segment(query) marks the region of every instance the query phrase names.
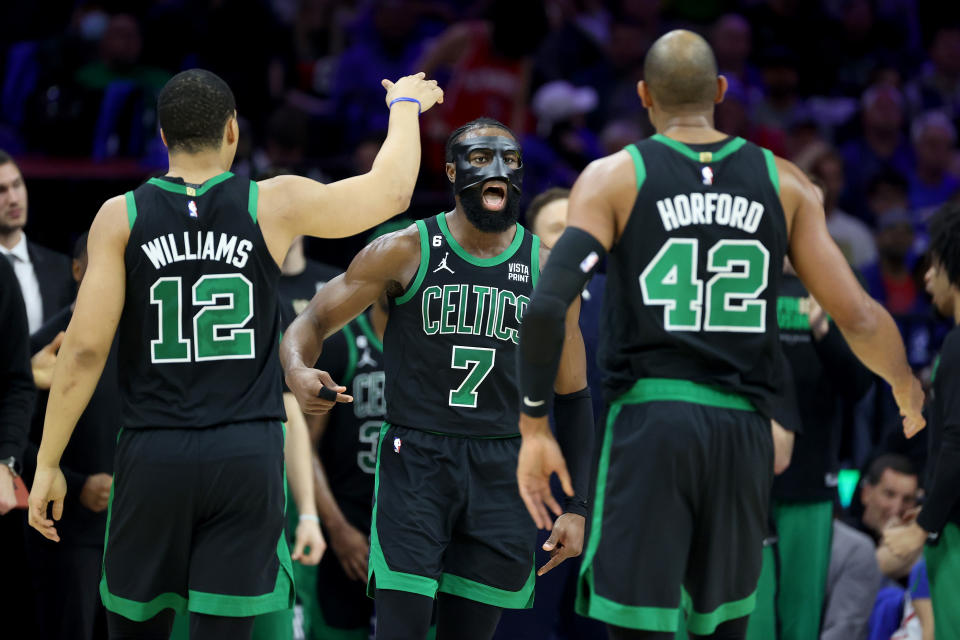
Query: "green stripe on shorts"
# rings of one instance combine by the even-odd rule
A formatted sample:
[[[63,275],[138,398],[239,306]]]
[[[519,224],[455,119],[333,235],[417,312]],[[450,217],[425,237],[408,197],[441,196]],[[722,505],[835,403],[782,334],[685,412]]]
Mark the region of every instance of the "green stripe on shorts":
[[[757,411],[751,401],[740,395],[724,391],[714,387],[680,379],[656,378],[644,378],[636,381],[633,387],[616,399],[611,407],[624,404],[638,404],[657,401],[677,401],[736,410]]]
[[[935,619],[935,637],[939,639],[960,638],[960,609],[957,605],[960,600],[960,528],[954,523],[950,523],[943,530],[937,545],[926,547],[925,554],[929,584]]]

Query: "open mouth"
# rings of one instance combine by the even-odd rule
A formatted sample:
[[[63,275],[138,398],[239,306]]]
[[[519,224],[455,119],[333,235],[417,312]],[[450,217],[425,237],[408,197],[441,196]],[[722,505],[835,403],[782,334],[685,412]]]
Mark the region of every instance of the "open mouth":
[[[489,181],[483,185],[481,194],[483,203],[485,208],[492,211],[497,211],[502,210],[506,203],[507,185],[501,181]]]

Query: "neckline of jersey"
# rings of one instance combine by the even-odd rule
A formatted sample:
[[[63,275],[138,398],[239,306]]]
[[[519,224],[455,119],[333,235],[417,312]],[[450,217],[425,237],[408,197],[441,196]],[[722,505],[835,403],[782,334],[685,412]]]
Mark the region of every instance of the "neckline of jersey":
[[[717,143],[707,143],[697,146],[707,146],[711,144],[723,143],[721,147],[715,151],[705,150],[696,150],[692,148],[685,143],[668,137],[661,134],[656,134],[649,139],[660,143],[680,153],[695,162],[702,163],[706,163],[717,162],[736,152],[746,144],[746,140],[740,137],[733,137],[725,142],[721,141]],[[702,153],[710,153],[710,160],[704,160]]]
[[[515,235],[510,245],[499,255],[488,258],[479,258],[466,251],[457,241],[449,229],[445,217],[447,212],[443,212],[437,215],[438,226],[453,250],[460,258],[471,264],[481,267],[489,267],[499,265],[511,258],[518,250],[523,240],[523,227],[517,222],[515,226]]]
[[[162,176],[149,179],[147,183],[153,185],[169,192],[176,193],[181,195],[202,196],[213,187],[235,176],[231,172],[227,171],[210,178],[203,183],[200,187],[195,189],[184,184],[179,184],[170,180],[181,180],[183,183],[183,178],[168,176]],[[192,194],[188,192],[188,188],[194,190]]]
[[[382,341],[373,330],[372,326],[365,313],[357,316],[357,322],[361,329],[368,339],[379,352],[383,353],[383,345]]]

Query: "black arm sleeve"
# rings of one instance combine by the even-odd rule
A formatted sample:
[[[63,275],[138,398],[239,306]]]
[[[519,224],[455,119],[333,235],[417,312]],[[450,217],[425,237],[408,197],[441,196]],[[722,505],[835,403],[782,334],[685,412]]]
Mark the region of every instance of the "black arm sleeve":
[[[6,258],[0,258],[0,346],[0,458],[14,457],[21,460],[27,440],[35,392],[30,364],[29,343],[29,333],[25,307],[17,279],[12,267]]]
[[[567,228],[551,253],[521,324],[518,354],[519,380],[521,395],[521,411],[533,418],[548,415],[552,401],[554,382],[558,371],[565,331],[564,321],[568,307],[581,292],[606,252],[601,244],[587,232],[573,227]]]
[[[574,489],[574,496],[566,498],[565,511],[583,516],[587,514],[587,496],[589,495],[594,441],[594,424],[590,389],[587,387],[575,393],[556,395],[554,412],[558,442],[566,460]]]

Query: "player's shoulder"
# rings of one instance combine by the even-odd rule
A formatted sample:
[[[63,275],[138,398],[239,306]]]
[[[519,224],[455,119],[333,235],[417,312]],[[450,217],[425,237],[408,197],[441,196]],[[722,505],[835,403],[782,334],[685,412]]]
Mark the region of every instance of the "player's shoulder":
[[[99,240],[105,239],[125,243],[129,235],[133,220],[135,219],[136,211],[129,211],[126,195],[117,195],[105,201],[96,215],[90,229],[90,242],[95,244]]]
[[[352,262],[349,271],[359,268],[390,269],[402,269],[410,263],[419,264],[422,240],[419,225],[412,223],[407,227],[379,236],[366,245],[357,255]]]
[[[960,368],[960,327],[954,327],[948,333],[945,338],[940,352],[941,364],[942,369],[945,363],[953,370]]]

